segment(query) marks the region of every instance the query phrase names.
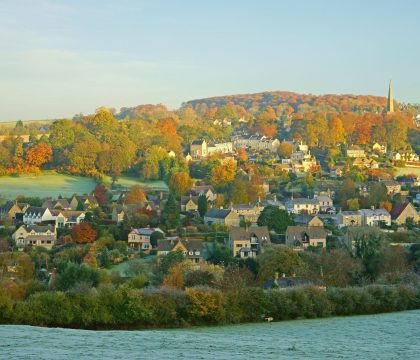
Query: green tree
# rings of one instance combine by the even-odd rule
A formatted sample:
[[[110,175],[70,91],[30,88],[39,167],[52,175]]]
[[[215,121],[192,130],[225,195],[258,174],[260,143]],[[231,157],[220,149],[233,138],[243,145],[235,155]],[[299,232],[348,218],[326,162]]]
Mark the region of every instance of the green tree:
[[[161,215],[161,218],[162,222],[167,229],[174,229],[178,227],[180,223],[180,211],[179,206],[177,202],[173,193],[169,193],[169,195]]]
[[[361,233],[356,234],[354,241],[355,256],[361,260],[364,267],[365,274],[371,279],[373,279],[377,276],[384,248],[384,237],[382,233],[378,230],[372,230],[360,232]]]
[[[293,220],[290,216],[286,210],[280,209],[278,207],[270,205],[270,206],[265,207],[259,217],[257,222],[259,226],[268,226],[269,229],[274,231],[278,233],[285,233],[288,226],[294,224]]]
[[[259,278],[263,281],[273,279],[277,275],[285,274],[286,276],[290,276],[304,272],[304,263],[296,252],[284,245],[274,245],[267,248],[257,258],[259,266]]]
[[[201,217],[205,217],[204,216],[207,211],[208,207],[208,202],[207,197],[203,194],[201,194],[198,198],[198,211]]]

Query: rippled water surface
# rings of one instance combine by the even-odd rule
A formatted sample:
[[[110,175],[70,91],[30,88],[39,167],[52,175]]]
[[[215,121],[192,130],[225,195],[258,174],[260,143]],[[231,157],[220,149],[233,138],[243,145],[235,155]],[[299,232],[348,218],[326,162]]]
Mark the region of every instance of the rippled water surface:
[[[165,330],[131,331],[92,331],[22,326],[0,326],[0,359],[7,359],[186,359],[401,359],[420,359],[420,310],[400,313],[314,320],[303,320],[273,323],[249,324],[234,326]]]

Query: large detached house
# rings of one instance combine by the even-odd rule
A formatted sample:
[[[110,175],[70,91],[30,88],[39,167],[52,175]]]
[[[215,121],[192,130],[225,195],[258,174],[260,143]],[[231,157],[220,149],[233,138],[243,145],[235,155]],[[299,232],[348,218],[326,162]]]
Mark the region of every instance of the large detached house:
[[[128,235],[128,246],[133,249],[138,250],[142,250],[148,252],[152,249],[151,241],[151,237],[155,232],[161,233],[164,237],[165,233],[159,228],[142,228],[138,229],[132,229]]]
[[[379,226],[382,222],[386,225],[391,225],[391,215],[384,209],[362,209],[358,211],[361,213],[363,221],[363,225],[370,226]]]
[[[286,245],[294,250],[299,251],[304,250],[310,246],[326,248],[326,240],[327,234],[323,226],[288,226],[286,232]]]
[[[407,202],[403,203],[399,203],[395,204],[390,214],[391,214],[391,218],[396,224],[401,225],[405,224],[407,220],[407,219],[411,218],[413,220],[414,224],[417,224],[420,220],[420,216],[415,208],[411,203]]]
[[[190,192],[190,195],[184,196],[181,197],[181,211],[186,211],[193,212],[198,210],[198,200],[199,196],[193,196]]]
[[[55,217],[55,223],[57,228],[70,228],[84,221],[85,217],[85,212],[83,211],[67,210],[51,210],[52,215]]]
[[[203,240],[182,240],[178,238],[166,238],[168,239],[160,240],[158,243],[157,255],[159,256],[166,255],[171,252],[176,251],[181,251],[186,259],[190,260],[196,263],[200,263],[204,260],[203,253]]]
[[[286,205],[287,211],[292,214],[316,214],[320,212],[320,204],[318,200],[317,199],[297,198],[298,199],[293,199],[287,202]]]
[[[210,208],[206,213],[204,217],[204,223],[208,225],[218,224],[228,226],[228,227],[233,226],[240,226],[240,218],[238,214],[234,210],[230,209],[226,209]]]
[[[55,227],[49,225],[45,226],[33,225],[21,225],[12,236],[13,239],[18,247],[32,246],[36,246],[43,247],[47,249],[51,249],[56,242],[57,236]]]
[[[65,210],[50,210],[49,208],[33,207],[32,206],[27,209],[23,215],[23,223],[27,225],[32,225],[44,223],[54,223],[57,228],[69,228],[84,221],[85,216],[85,212],[81,211]]]
[[[270,237],[268,228],[265,226],[260,227],[251,227],[247,228],[237,227],[231,229],[229,233],[229,246],[233,256],[236,256],[242,258],[255,257],[261,252],[263,247],[270,244]]]

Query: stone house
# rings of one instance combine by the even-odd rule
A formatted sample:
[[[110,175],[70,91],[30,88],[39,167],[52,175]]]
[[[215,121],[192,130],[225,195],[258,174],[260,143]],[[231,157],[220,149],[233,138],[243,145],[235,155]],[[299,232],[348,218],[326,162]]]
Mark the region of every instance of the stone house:
[[[158,241],[157,255],[162,256],[166,255],[171,252],[176,251],[181,251],[186,259],[190,260],[196,263],[204,262],[203,245],[203,240],[189,239],[182,240],[178,238],[167,238],[162,240]]]
[[[204,140],[206,139],[200,139],[192,142],[190,146],[190,153],[193,159],[194,158],[195,159],[205,157],[208,155],[207,146],[207,142]]]
[[[29,204],[13,202],[14,201],[9,201],[4,204],[4,205],[0,207],[0,220],[15,220],[17,214],[23,214],[30,206]]]
[[[366,156],[365,151],[361,148],[358,146],[352,146],[346,151],[347,157],[352,158],[362,158]]]
[[[391,225],[391,215],[384,209],[361,209],[359,211],[362,216],[363,225],[368,226],[379,226],[382,222],[386,225]]]
[[[234,226],[240,226],[240,218],[238,214],[232,209],[225,209],[211,208],[207,210],[207,211],[204,217],[204,223],[208,225],[218,224],[220,225],[224,225],[229,227]]]
[[[340,227],[361,226],[363,225],[363,218],[362,214],[358,211],[341,211],[337,214],[336,219],[337,225]]]
[[[138,229],[132,229],[128,235],[128,245],[131,249],[140,250],[147,252],[151,252],[152,247],[150,240],[152,235],[157,232],[162,234],[164,236],[164,232],[159,228],[142,228]]]
[[[416,224],[420,221],[420,216],[415,208],[411,203],[407,202],[403,203],[396,203],[391,211],[391,217],[392,221],[399,225],[401,225],[405,224],[408,218],[412,218],[415,225]]]
[[[385,180],[381,182],[386,186],[388,196],[389,195],[393,195],[401,192],[401,184],[394,180]]]
[[[326,248],[326,242],[327,234],[323,226],[288,226],[286,232],[286,245],[294,250],[298,251],[302,251],[311,246]]]
[[[57,238],[56,230],[54,226],[46,225],[47,226],[33,225],[21,225],[15,232],[12,237],[18,247],[32,246],[36,246],[43,247],[49,250],[55,245]]]
[[[319,201],[316,199],[299,198],[295,199],[292,199],[287,202],[286,203],[286,207],[287,211],[291,214],[315,214],[319,213],[320,209]]]
[[[84,209],[89,209],[94,208],[99,206],[95,197],[91,195],[84,195],[80,196],[78,195],[74,195],[69,202],[71,211],[72,210],[77,210],[79,203],[81,203]]]
[[[190,192],[190,195],[188,196],[182,196],[181,199],[181,211],[186,211],[193,212],[198,210],[198,200],[199,196],[193,196]]]
[[[264,209],[264,206],[259,202],[252,202],[254,203],[238,204],[232,205],[231,207],[239,216],[240,220],[248,221],[249,222],[253,224],[256,224],[261,213]]]
[[[238,257],[242,258],[255,257],[261,252],[263,247],[269,245],[271,242],[268,228],[266,226],[258,227],[251,226],[247,228],[237,227],[232,228],[229,233],[229,237],[228,246],[230,248],[232,255]]]

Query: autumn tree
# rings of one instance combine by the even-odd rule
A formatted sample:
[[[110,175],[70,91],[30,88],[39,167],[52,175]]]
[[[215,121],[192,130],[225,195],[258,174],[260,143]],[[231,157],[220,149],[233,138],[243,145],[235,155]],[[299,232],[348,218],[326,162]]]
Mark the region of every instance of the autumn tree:
[[[344,141],[346,133],[342,122],[340,118],[336,117],[331,120],[330,120],[328,124],[329,130],[327,133],[327,144],[334,145],[338,145],[336,144],[341,143]]]
[[[127,193],[125,197],[125,203],[128,204],[136,204],[141,203],[146,201],[146,198],[144,190],[142,186],[138,184],[134,184]]]
[[[171,190],[172,191],[178,196],[180,196],[186,192],[187,190],[191,188],[193,182],[188,173],[184,172],[176,172],[178,173],[173,173],[169,181],[169,186]]]
[[[233,159],[228,159],[222,164],[214,167],[211,172],[211,182],[213,186],[225,186],[229,184],[234,181],[236,170],[236,165]]]
[[[293,151],[293,145],[290,143],[286,142],[282,142],[279,146],[278,149],[278,153],[281,158],[286,158],[284,159],[290,158],[291,155]]]
[[[30,165],[39,167],[51,160],[53,152],[51,146],[45,143],[40,143],[27,150],[26,155],[26,160]]]
[[[240,148],[238,151],[238,159],[243,162],[245,162],[249,159],[248,158],[247,152],[245,148]]]
[[[94,190],[93,193],[93,194],[97,201],[100,206],[102,206],[107,202],[108,198],[107,190],[105,186],[103,185],[97,185]]]
[[[96,238],[97,233],[96,232],[89,223],[81,223],[73,226],[72,229],[71,233],[72,239],[77,242],[75,243],[82,244],[89,243],[93,242]]]

